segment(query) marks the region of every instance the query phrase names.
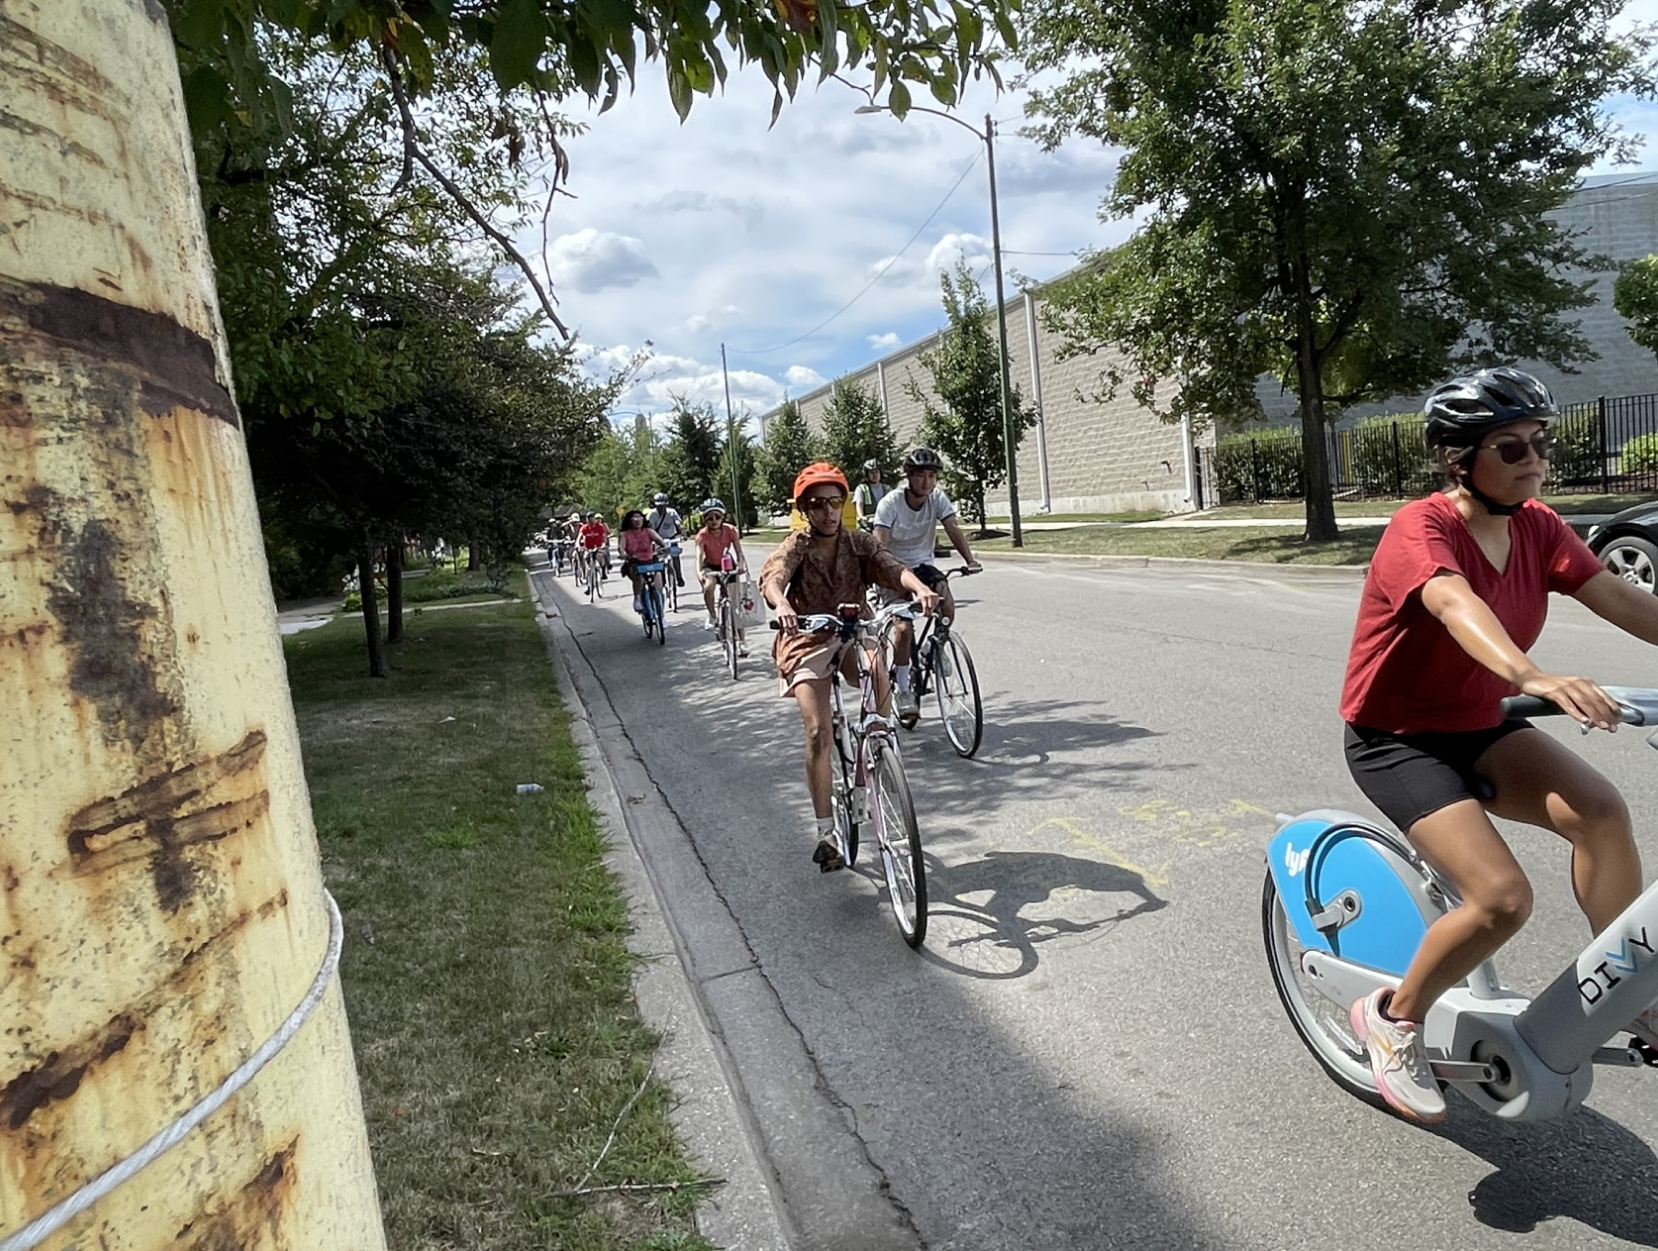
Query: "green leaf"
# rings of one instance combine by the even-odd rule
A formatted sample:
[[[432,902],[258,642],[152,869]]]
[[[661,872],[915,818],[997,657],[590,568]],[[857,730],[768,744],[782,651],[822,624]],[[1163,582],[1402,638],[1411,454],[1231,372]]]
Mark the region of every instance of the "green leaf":
[[[597,96],[601,82],[601,69],[599,55],[591,40],[582,36],[575,36],[566,41],[566,54],[571,72],[577,84],[590,99]]]
[[[634,7],[625,0],[579,0],[578,10],[592,25],[613,35],[619,35],[630,32],[640,19]]]
[[[890,92],[888,96],[888,106],[896,117],[901,120],[907,113],[911,105],[911,95],[909,89],[901,80],[893,79]]]
[[[671,104],[682,122],[687,118],[691,108],[693,93],[687,77],[682,70],[670,69],[668,75],[668,86]]]
[[[207,66],[199,66],[183,82],[184,100],[192,132],[198,134],[214,129],[225,121],[230,115],[228,83],[217,71]]]
[[[491,69],[500,86],[506,91],[529,81],[544,51],[548,32],[546,21],[536,0],[505,0],[498,13],[489,51]]]
[[[226,12],[226,0],[189,0],[180,13],[176,11],[171,24],[174,40],[185,47],[208,50],[219,41],[224,31]]]

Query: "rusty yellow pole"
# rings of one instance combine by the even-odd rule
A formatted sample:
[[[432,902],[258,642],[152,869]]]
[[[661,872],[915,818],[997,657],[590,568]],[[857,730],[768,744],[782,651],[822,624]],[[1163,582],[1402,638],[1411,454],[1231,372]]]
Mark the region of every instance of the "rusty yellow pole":
[[[329,923],[243,441],[232,391],[171,41],[160,0],[0,0],[0,1244],[188,1111],[265,1042],[304,997],[324,960]],[[336,983],[288,1046],[202,1127],[40,1245],[126,1251],[278,1248],[376,1251],[384,1245],[344,1010]]]

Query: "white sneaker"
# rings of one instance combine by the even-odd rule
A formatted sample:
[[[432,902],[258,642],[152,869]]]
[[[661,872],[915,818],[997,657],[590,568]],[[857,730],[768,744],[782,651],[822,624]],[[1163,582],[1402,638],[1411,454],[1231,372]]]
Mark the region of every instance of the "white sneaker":
[[[1658,1004],[1655,1004],[1639,1015],[1628,1027],[1631,1033],[1654,1050],[1658,1050]]]
[[[637,613],[642,613],[644,610],[642,596],[636,595],[633,600],[633,610]]]
[[[909,723],[913,723],[919,717],[919,700],[914,690],[899,690],[894,693],[895,709],[899,717]]]
[[[1359,1041],[1365,1045],[1379,1092],[1390,1107],[1408,1119],[1426,1123],[1442,1121],[1447,1113],[1444,1098],[1430,1069],[1415,1026],[1411,1023],[1391,1021],[1382,1014],[1381,1005],[1392,993],[1390,989],[1382,988],[1353,1004],[1350,1011],[1350,1022]]]
[[[704,631],[712,631],[717,629],[717,624],[712,617],[705,617],[702,627]]]

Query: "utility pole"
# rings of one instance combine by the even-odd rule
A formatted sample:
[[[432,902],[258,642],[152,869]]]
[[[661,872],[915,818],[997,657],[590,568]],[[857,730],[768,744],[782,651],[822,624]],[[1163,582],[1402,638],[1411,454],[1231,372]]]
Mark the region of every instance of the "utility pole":
[[[994,158],[994,121],[990,113],[986,113],[984,138],[986,146],[992,230],[993,254],[998,323],[1000,388],[1006,458],[1006,472],[1011,524],[1011,546],[1022,547],[1022,533],[1017,483],[1017,449],[1015,419],[1011,395],[1002,256]]]
[[[736,442],[736,435],[731,398],[726,348],[722,342],[721,347],[722,370],[728,425],[727,453],[730,460],[732,487],[731,513],[740,534],[744,526],[741,508],[739,465],[739,449]]]

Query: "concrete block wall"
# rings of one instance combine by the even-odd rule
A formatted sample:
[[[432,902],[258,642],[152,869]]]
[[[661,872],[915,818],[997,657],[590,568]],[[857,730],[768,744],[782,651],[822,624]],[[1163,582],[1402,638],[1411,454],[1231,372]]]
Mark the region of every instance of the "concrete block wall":
[[[1040,325],[1040,296],[1026,292],[1007,302],[1010,374],[1026,403],[1038,402],[1041,426],[1025,433],[1017,459],[1021,513],[1132,510],[1190,511],[1193,507],[1189,470],[1191,441],[1179,427],[1166,425],[1124,393],[1105,403],[1094,398],[1110,358],[1105,354],[1059,360],[1060,338]],[[1658,392],[1658,358],[1635,345],[1611,303],[1613,273],[1594,274],[1597,302],[1577,315],[1601,359],[1567,375],[1536,362],[1520,363],[1543,378],[1563,404],[1610,396]],[[1591,177],[1559,213],[1560,221],[1583,233],[1582,246],[1621,261],[1658,252],[1658,173]],[[931,379],[917,357],[938,342],[936,333],[847,375],[885,397],[888,417],[902,447],[913,444],[922,406],[907,395],[906,379],[928,389]],[[1295,420],[1295,404],[1274,379],[1262,378],[1257,389],[1270,421],[1280,425]],[[1375,406],[1356,407],[1343,416],[1344,425],[1370,414],[1408,411],[1421,397],[1406,395]],[[798,398],[804,413],[818,427],[832,391],[833,383]],[[1006,511],[1007,493],[999,490],[988,502],[992,511]],[[1212,447],[1212,429],[1195,441]]]

